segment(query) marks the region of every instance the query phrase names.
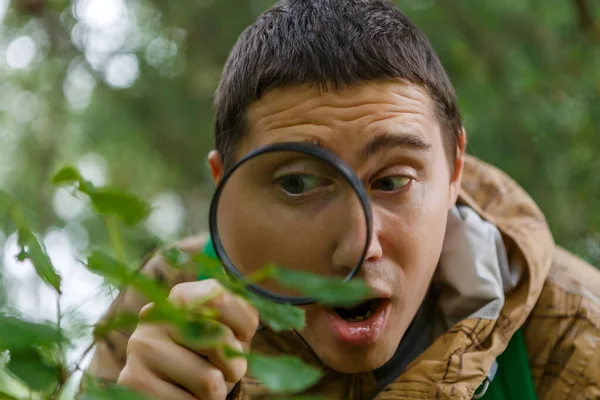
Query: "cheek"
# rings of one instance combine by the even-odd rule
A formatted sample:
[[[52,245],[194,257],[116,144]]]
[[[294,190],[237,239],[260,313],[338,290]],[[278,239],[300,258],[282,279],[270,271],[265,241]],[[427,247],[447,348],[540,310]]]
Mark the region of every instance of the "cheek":
[[[449,183],[420,188],[415,197],[416,200],[396,210],[387,210],[382,213],[382,238],[386,244],[387,256],[393,259],[395,264],[400,265],[408,283],[423,279],[429,279],[436,267],[440,256],[445,234],[448,210],[447,208]]]

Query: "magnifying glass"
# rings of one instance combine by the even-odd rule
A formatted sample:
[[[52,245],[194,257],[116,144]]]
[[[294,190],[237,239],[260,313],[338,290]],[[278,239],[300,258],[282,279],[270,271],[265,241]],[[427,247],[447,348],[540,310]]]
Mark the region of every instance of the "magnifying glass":
[[[347,282],[357,273],[367,253],[372,231],[372,221],[370,203],[364,186],[348,164],[332,153],[318,146],[305,143],[288,142],[268,145],[250,152],[228,170],[217,187],[211,203],[209,219],[210,231],[217,256],[229,274],[245,282],[249,290],[273,302],[300,305],[315,303],[314,299],[273,279],[254,280],[257,272],[270,265],[327,278],[337,277]]]

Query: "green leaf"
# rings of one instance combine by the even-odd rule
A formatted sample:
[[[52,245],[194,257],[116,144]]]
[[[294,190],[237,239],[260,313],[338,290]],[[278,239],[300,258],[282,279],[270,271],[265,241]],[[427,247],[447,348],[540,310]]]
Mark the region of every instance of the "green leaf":
[[[198,253],[193,256],[193,260],[197,263],[197,271],[198,279],[202,280],[205,279],[215,279],[222,283],[226,287],[233,290],[232,280],[228,276],[223,267],[219,261],[204,254]]]
[[[36,346],[44,348],[50,348],[59,343],[66,343],[67,341],[65,337],[55,325],[45,324],[30,322],[15,316],[0,314],[0,350],[9,350],[13,352],[23,352],[29,350],[32,346]]]
[[[60,11],[64,11],[65,8],[69,6],[69,4],[70,4],[68,0],[49,0],[48,5],[53,9],[60,12]]]
[[[269,301],[247,290],[245,286],[241,283],[230,279],[219,261],[200,253],[193,255],[192,259],[197,263],[197,271],[198,279],[215,279],[222,283],[224,287],[241,296],[250,302],[258,311],[260,316],[261,322],[270,327],[273,331],[277,332],[294,329],[301,330],[305,324],[305,313],[301,308],[286,304],[280,304]],[[186,256],[176,249],[168,249],[168,252],[163,251],[163,256],[176,263],[180,262]]]
[[[96,188],[94,184],[84,179],[78,170],[73,167],[69,166],[63,168],[53,176],[52,181],[56,186],[61,186],[71,184],[75,186],[79,191],[89,196],[96,192]]]
[[[215,321],[206,319],[202,320],[188,321],[185,323],[178,324],[179,330],[186,342],[196,346],[207,347],[213,347],[222,343],[223,335],[224,333],[223,326]]]
[[[77,169],[71,166],[66,166],[57,172],[52,178],[52,183],[56,185],[72,184],[81,182],[84,180],[81,175]]]
[[[172,247],[161,250],[161,254],[164,258],[172,267],[176,268],[180,268],[191,260],[191,258],[188,253],[186,253],[174,247]]]
[[[231,280],[227,274],[219,261],[200,253],[194,255],[193,258],[197,263],[198,275],[198,279],[216,279],[223,284],[224,287],[246,299],[256,308],[260,316],[261,322],[269,326],[273,331],[277,332],[294,329],[299,330],[303,328],[305,324],[305,313],[301,308],[286,304],[278,304],[265,299],[247,290],[244,284],[238,281]]]
[[[319,302],[327,305],[350,306],[358,303],[369,297],[372,293],[371,289],[361,280],[356,278],[344,283],[344,279],[336,278],[326,278],[301,271],[291,270],[275,267],[277,271],[273,276],[273,278],[287,287],[298,290],[302,293],[315,299]]]
[[[282,393],[291,394],[301,392],[307,389],[317,383],[321,376],[321,371],[318,369],[305,363],[298,358],[293,356],[284,356],[268,357],[252,353],[247,356],[248,362],[249,372],[251,376],[261,381],[271,390],[277,393]]]
[[[117,330],[124,330],[129,331],[134,329],[138,323],[139,317],[138,313],[122,312],[113,315],[106,320],[99,323],[94,326],[94,337],[99,338],[104,337],[111,332]]]
[[[61,282],[61,278],[56,272],[52,264],[50,259],[45,252],[32,231],[22,226],[18,231],[18,245],[20,246],[21,250],[17,258],[21,261],[28,259],[31,261],[39,277],[54,288],[59,293],[61,293],[60,286]]]
[[[110,187],[97,188],[93,193],[88,193],[95,209],[99,213],[105,215],[114,215],[127,225],[135,225],[143,220],[149,215],[151,208],[148,203],[132,195]]]
[[[100,250],[94,250],[88,258],[87,261],[87,268],[96,273],[116,283],[121,283],[130,280],[132,272],[127,266],[121,263],[105,252]]]
[[[38,352],[31,348],[23,352],[11,352],[9,361],[6,366],[7,370],[22,381],[31,389],[37,391],[47,390],[58,383],[60,377],[61,369],[58,365],[52,364],[47,360]]]
[[[76,397],[79,400],[151,400],[151,398],[145,396],[123,387],[112,384],[108,385],[102,385],[102,387],[95,383],[87,381],[86,384],[86,389]]]
[[[278,332],[286,330],[300,330],[304,328],[305,324],[305,311],[299,307],[287,304],[278,304],[265,299],[253,293],[246,292],[243,296],[258,310],[261,322],[269,326],[273,331]]]
[[[127,312],[117,313],[94,327],[94,337],[97,338],[103,337],[112,331],[122,329],[128,331],[132,331],[139,322],[150,322],[169,323],[181,330],[182,336],[194,343],[208,346],[215,344],[222,336],[223,332],[220,325],[214,321],[214,311],[208,307],[198,310],[185,310],[178,308],[166,301],[161,301],[153,304],[151,308],[145,312],[143,317],[136,313]],[[199,311],[205,311],[204,315]]]
[[[160,301],[168,298],[168,291],[156,281],[142,274],[137,271],[133,271],[123,264],[119,262],[105,252],[98,250],[94,250],[87,260],[87,269],[102,276],[118,287],[122,287],[128,285],[134,288],[142,294],[152,301]]]
[[[229,359],[238,357],[247,358],[248,354],[241,352],[238,351],[226,345],[222,347],[223,353],[226,359]]]
[[[269,375],[268,381],[259,378],[253,373],[254,378],[261,379],[273,392],[299,392],[313,385],[322,375],[320,370],[305,364],[300,358],[293,356],[281,356],[277,357],[269,356],[263,356],[252,353],[243,353],[224,345],[223,350],[224,354],[227,359],[238,357],[242,357],[248,359],[250,371],[252,375],[252,368],[258,369]],[[317,397],[310,395],[295,396],[275,397],[275,399],[284,400],[321,400],[321,397]],[[300,375],[291,377],[289,371],[298,371]],[[295,380],[299,378],[299,382],[286,382],[290,380]],[[273,370],[278,371],[273,374]]]
[[[135,225],[144,219],[149,215],[151,208],[148,203],[133,195],[108,186],[104,187],[95,187],[91,182],[84,180],[78,170],[68,165],[55,174],[52,180],[54,184],[59,185],[74,184],[79,191],[88,195],[96,212],[103,215],[114,215],[127,225]]]
[[[0,391],[0,400],[20,400],[20,399],[12,395],[2,391]]]
[[[13,198],[5,192],[1,190],[0,191],[0,211],[4,209],[10,210],[16,206],[16,204]]]

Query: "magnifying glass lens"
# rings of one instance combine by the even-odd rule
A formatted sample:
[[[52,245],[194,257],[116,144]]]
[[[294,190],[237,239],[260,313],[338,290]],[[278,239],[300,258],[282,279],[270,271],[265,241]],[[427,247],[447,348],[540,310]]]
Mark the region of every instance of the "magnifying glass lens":
[[[260,291],[287,298],[302,298],[304,294],[271,278],[265,278],[261,272],[265,266],[274,265],[286,269],[310,273],[322,277],[350,277],[360,265],[368,240],[368,223],[364,206],[358,194],[341,169],[321,158],[304,152],[281,150],[262,153],[247,159],[233,170],[222,185],[214,210],[215,226],[221,248],[221,257],[235,274],[252,283]]]

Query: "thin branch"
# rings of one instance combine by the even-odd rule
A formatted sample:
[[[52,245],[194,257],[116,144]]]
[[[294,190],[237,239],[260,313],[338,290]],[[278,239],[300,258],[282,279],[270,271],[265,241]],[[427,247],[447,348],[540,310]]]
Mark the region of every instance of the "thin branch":
[[[80,309],[91,301],[98,298],[98,296],[102,295],[105,288],[103,284],[102,284],[94,290],[93,293],[83,300],[76,306],[63,313],[61,317],[64,319],[66,317],[70,317],[77,313]]]
[[[594,21],[588,6],[586,0],[573,0],[574,5],[578,15],[580,25],[585,31],[594,25]]]
[[[97,343],[93,340],[90,345],[86,348],[79,358],[75,363],[78,369],[79,368],[81,364],[90,351],[92,351],[96,344]]]
[[[595,40],[600,40],[600,28],[595,21],[587,0],[573,0],[574,7],[578,16],[579,25],[583,31],[591,36]]]
[[[81,367],[81,363],[82,363],[84,359],[95,346],[97,344],[93,340],[90,345],[85,349],[78,359],[74,362],[74,366],[71,368],[65,377],[54,399],[60,399],[61,395],[67,387],[70,380],[75,373],[79,371],[84,371]]]
[[[63,376],[63,367],[66,363],[66,358],[65,350],[63,344],[62,338],[59,338],[58,343],[58,355],[61,375],[58,380],[58,384],[55,388],[54,392],[51,396],[51,399],[59,399],[61,393],[67,385],[68,378]],[[60,302],[61,298],[61,294],[57,292],[56,301],[56,321],[58,332],[62,334],[61,319],[62,321],[61,306]]]

